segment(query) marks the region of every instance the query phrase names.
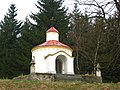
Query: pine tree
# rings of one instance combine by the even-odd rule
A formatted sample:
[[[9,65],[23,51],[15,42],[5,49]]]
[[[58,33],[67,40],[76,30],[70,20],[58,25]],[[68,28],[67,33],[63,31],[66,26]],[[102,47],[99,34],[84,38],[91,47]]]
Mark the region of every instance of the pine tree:
[[[68,31],[69,30],[68,25],[69,22],[67,14],[67,9],[66,11],[65,7],[62,6],[63,0],[38,0],[36,5],[39,10],[39,12],[35,14],[33,12],[31,16],[31,17],[35,22],[36,24],[33,25],[37,28],[36,29],[40,30],[39,31],[39,38],[43,40],[45,40],[45,36],[42,36],[45,34],[46,30],[50,28],[52,26],[54,26],[57,30],[58,28],[58,30],[60,34],[60,40],[65,41],[63,42],[68,42],[64,40],[66,40],[66,34]],[[41,41],[40,39],[39,43]]]

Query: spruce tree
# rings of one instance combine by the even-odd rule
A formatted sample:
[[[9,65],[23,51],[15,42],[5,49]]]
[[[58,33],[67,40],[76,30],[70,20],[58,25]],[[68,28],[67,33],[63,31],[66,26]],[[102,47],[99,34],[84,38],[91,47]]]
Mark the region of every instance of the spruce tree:
[[[0,76],[1,78],[5,77],[3,78],[11,78],[19,74],[20,74],[20,68],[18,63],[20,63],[19,59],[18,58],[20,57],[18,49],[18,39],[17,41],[18,37],[18,34],[20,34],[21,28],[21,26],[22,22],[17,20],[18,19],[15,19],[17,15],[16,11],[17,13],[17,10],[15,4],[11,4],[9,10],[8,8],[8,13],[5,15],[4,20],[1,21],[0,26],[1,30],[0,41],[1,41],[0,48],[1,53],[0,54],[0,59],[1,63],[0,68],[0,74],[1,72]]]
[[[66,11],[65,7],[62,6],[63,0],[38,0],[36,6],[39,10],[39,12],[35,14],[33,13],[32,12],[31,18],[35,21],[36,25],[35,23],[34,25],[37,30],[40,30],[36,32],[39,32],[39,38],[42,39],[38,42],[45,40],[45,36],[44,36],[47,29],[48,29],[53,26],[59,31],[60,35],[60,39],[65,42],[68,42],[64,40],[66,40],[66,33],[67,33],[69,29],[68,26],[69,22],[67,14],[67,9]]]

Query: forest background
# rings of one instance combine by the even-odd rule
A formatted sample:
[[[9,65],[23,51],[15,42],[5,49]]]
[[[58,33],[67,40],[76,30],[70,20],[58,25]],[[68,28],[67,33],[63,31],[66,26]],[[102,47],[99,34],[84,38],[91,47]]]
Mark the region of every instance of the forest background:
[[[38,12],[30,14],[30,18],[26,17],[25,21],[20,21],[16,19],[17,13],[17,8],[15,4],[11,4],[10,7],[7,12],[2,21],[0,21],[0,78],[12,78],[16,76],[29,74],[29,70],[31,58],[31,49],[35,46],[45,41],[45,34],[48,29],[52,26],[53,26],[59,31],[60,35],[60,41],[61,41],[66,44],[71,46],[74,51],[72,55],[76,58],[75,59],[74,65],[76,74],[93,74],[95,73],[97,64],[99,64],[102,73],[102,77],[104,82],[119,82],[120,80],[120,25],[120,0],[115,0],[104,2],[99,2],[95,0],[75,0],[74,8],[72,12],[68,12],[68,8],[67,10],[63,5],[63,0],[38,0],[36,6],[38,10]],[[90,7],[84,10],[84,12],[79,10],[79,5],[84,5]],[[106,6],[111,5],[108,7]],[[107,12],[106,10],[107,7]]]

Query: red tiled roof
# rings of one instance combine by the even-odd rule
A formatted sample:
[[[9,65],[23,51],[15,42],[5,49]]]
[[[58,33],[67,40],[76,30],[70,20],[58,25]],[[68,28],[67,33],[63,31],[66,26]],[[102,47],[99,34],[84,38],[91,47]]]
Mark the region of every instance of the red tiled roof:
[[[49,28],[47,32],[55,32],[59,33],[58,30],[53,27],[50,28],[50,30]]]
[[[47,41],[37,46],[61,46],[65,47],[70,48],[70,47],[58,41],[54,40],[51,40]]]

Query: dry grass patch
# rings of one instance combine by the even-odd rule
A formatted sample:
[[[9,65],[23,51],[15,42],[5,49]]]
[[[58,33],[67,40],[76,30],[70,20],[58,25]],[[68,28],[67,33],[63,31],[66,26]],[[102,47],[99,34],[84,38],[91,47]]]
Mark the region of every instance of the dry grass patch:
[[[0,90],[120,90],[120,84],[108,83],[84,83],[76,82],[60,81],[54,81],[56,82],[52,81],[38,81],[22,80],[9,80],[5,79],[7,80],[0,80]]]

